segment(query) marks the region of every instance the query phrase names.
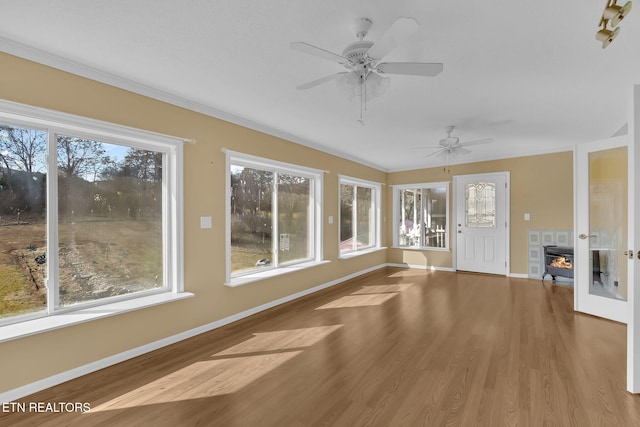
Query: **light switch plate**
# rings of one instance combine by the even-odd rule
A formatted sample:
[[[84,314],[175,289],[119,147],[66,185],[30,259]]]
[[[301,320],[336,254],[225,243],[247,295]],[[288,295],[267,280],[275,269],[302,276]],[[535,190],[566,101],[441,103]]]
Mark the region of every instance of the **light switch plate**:
[[[212,228],[212,217],[208,216],[201,216],[200,219],[200,228],[203,229],[208,229]]]
[[[334,217],[332,216],[328,216],[328,224],[333,224],[334,221]]]
[[[529,213],[525,213],[524,216],[524,220],[526,221],[530,221],[530,215]]]

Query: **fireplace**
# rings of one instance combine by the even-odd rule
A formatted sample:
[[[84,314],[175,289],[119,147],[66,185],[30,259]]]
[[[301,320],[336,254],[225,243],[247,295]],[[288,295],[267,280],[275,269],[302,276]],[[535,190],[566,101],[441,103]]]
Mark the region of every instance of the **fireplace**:
[[[572,247],[564,247],[551,245],[549,246],[543,246],[544,252],[544,258],[545,268],[542,280],[549,274],[554,282],[558,275],[559,276],[569,278],[574,278],[574,251]]]

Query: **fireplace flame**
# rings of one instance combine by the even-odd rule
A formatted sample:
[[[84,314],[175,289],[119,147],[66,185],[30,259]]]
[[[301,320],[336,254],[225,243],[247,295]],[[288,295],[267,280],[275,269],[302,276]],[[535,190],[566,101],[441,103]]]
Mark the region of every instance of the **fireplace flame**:
[[[568,258],[564,257],[558,257],[553,260],[552,261],[550,265],[551,267],[567,269],[573,269],[573,267],[572,260]]]

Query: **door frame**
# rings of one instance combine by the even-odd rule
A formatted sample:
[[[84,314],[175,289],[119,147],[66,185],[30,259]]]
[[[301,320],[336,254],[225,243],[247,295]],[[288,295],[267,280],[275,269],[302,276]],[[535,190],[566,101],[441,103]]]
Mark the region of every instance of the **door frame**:
[[[629,102],[629,124],[628,128],[630,137],[628,152],[629,160],[629,194],[628,199],[629,213],[628,236],[628,248],[634,250],[633,259],[628,261],[628,275],[629,279],[628,292],[627,353],[627,390],[632,393],[640,393],[640,293],[636,287],[640,284],[640,217],[640,198],[635,194],[637,190],[637,183],[640,178],[640,85],[633,85]]]
[[[458,215],[458,209],[465,208],[458,205],[458,181],[461,177],[470,178],[481,178],[485,176],[503,174],[505,179],[506,186],[505,191],[505,204],[504,208],[505,222],[505,263],[504,276],[510,276],[510,187],[510,171],[497,171],[495,172],[455,175],[452,179],[453,187],[452,191],[453,199],[453,206],[451,222],[452,225],[451,230],[452,235],[454,235],[452,253],[452,265],[453,271],[457,271],[457,260],[458,248],[457,229],[456,227]]]

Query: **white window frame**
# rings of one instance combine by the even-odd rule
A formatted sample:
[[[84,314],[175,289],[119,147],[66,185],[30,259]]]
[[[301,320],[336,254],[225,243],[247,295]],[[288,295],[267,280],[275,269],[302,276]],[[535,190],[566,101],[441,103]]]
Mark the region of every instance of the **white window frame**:
[[[382,249],[381,244],[381,192],[382,184],[375,182],[352,177],[343,175],[338,175],[339,179],[338,186],[338,207],[339,211],[338,218],[338,236],[339,254],[340,258],[346,258]],[[372,196],[371,207],[374,217],[370,226],[373,232],[374,244],[368,246],[363,248],[357,248],[357,187],[370,188]],[[342,185],[349,185],[354,187],[353,215],[352,221],[354,241],[354,245],[352,249],[344,251],[340,249],[341,211],[341,193]]]
[[[450,219],[451,215],[450,208],[450,181],[435,182],[411,184],[393,185],[393,248],[421,250],[444,251],[449,251],[450,229]],[[446,227],[444,239],[445,247],[430,246],[424,245],[424,233],[420,232],[420,246],[414,246],[400,245],[400,234],[397,224],[401,222],[400,213],[401,204],[400,195],[401,191],[408,190],[418,189],[422,191],[426,189],[441,188],[444,187],[446,190]],[[422,196],[420,210],[424,213],[424,199]]]
[[[0,320],[0,342],[27,335],[188,297],[193,295],[184,291],[183,192],[183,139],[46,109],[0,100],[0,122],[5,125],[39,130],[47,133],[47,152],[46,159],[48,176],[57,176],[57,135],[80,137],[134,148],[151,150],[163,153],[163,219],[162,223],[163,243],[163,287],[139,292],[89,301],[61,307],[58,300],[58,210],[57,179],[47,179],[47,211],[46,215],[47,227],[47,273],[45,281],[47,289],[47,309],[36,313],[15,316]]]
[[[226,286],[234,287],[324,263],[323,259],[322,234],[322,202],[324,171],[238,152],[222,149],[226,156],[225,182],[226,190],[225,204],[226,220]],[[274,173],[274,186],[272,208],[275,213],[272,217],[272,255],[274,259],[269,267],[244,272],[232,273],[231,266],[231,165],[240,166]],[[275,178],[276,174],[293,175],[308,178],[310,183],[308,229],[308,247],[310,255],[307,259],[291,261],[284,263],[278,263],[277,181]]]

